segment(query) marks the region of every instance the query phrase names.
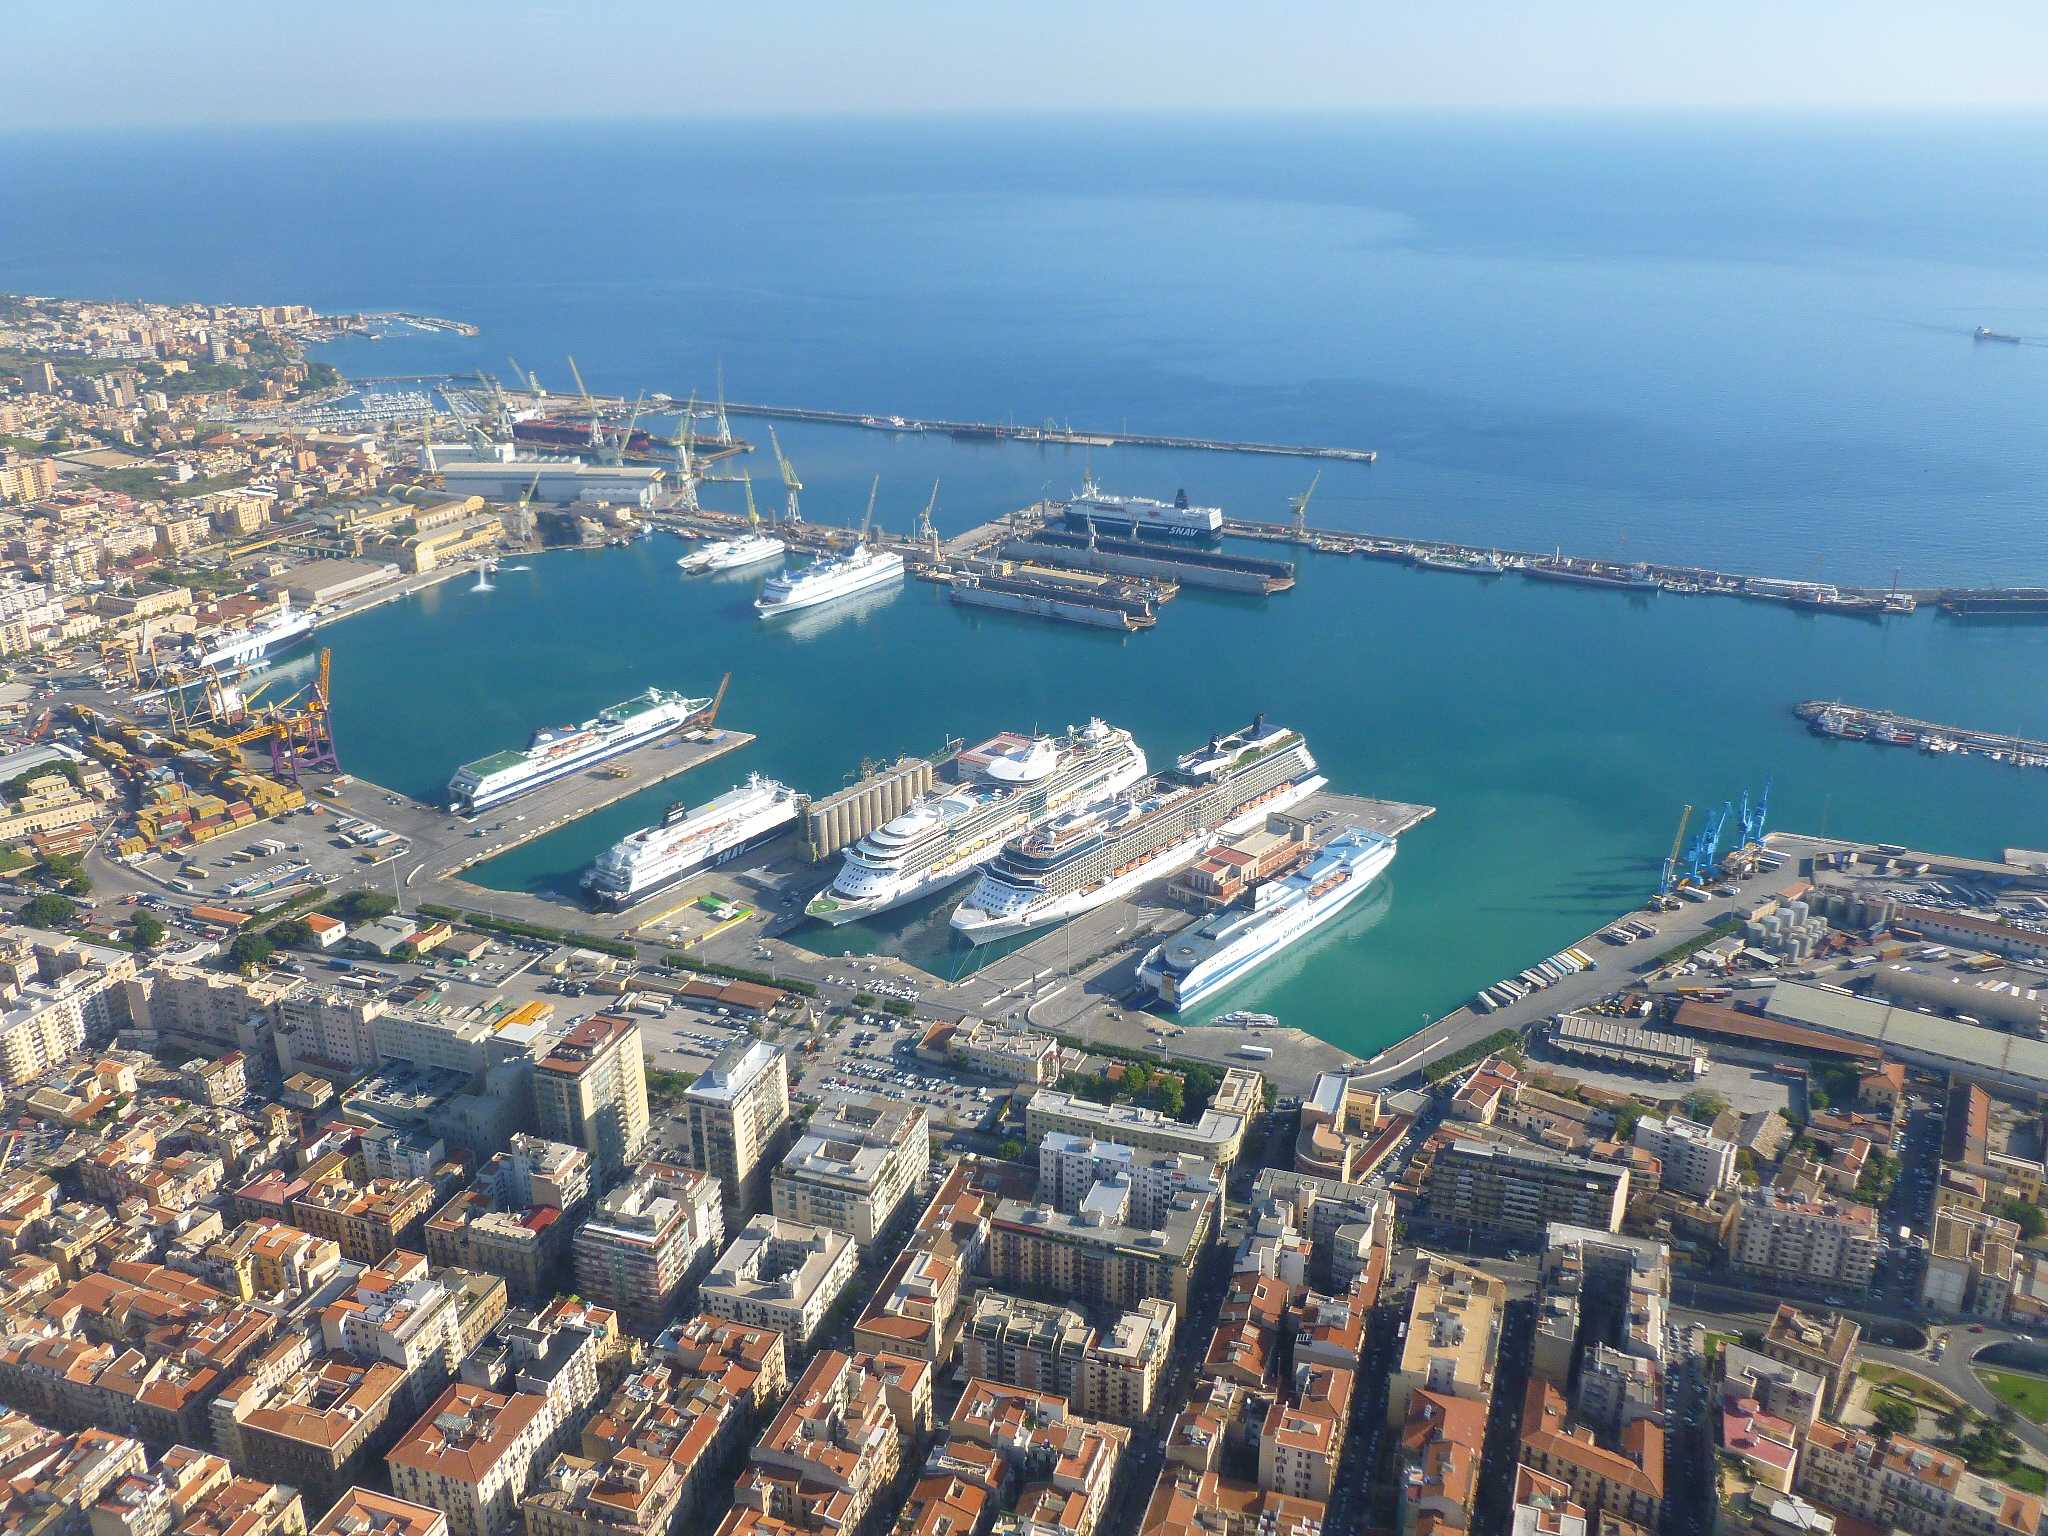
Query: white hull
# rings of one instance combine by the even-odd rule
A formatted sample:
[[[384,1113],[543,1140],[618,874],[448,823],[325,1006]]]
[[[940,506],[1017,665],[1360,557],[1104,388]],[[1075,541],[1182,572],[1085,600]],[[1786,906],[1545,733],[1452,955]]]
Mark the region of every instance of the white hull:
[[[254,627],[229,637],[200,653],[193,664],[199,668],[216,669],[246,665],[309,635],[315,630],[315,619],[309,614],[295,614],[284,623]]]
[[[503,753],[460,768],[447,787],[450,806],[460,814],[477,814],[508,802],[545,785],[681,730],[702,717],[711,700],[668,695],[653,707],[640,709],[622,718],[609,714],[564,731],[587,733],[587,739],[547,756],[546,738],[558,732],[536,732],[534,743],[524,752]]]
[[[819,910],[815,903],[806,912],[832,926],[871,917],[911,902],[955,884],[980,870],[1001,851],[1003,840],[999,838],[975,854],[940,868],[931,868],[892,887],[887,894],[863,898],[830,897],[834,905],[831,911]]]
[[[771,619],[863,592],[900,579],[905,571],[902,557],[892,552],[882,552],[854,567],[842,567],[839,571],[806,579],[806,573],[816,565],[788,574],[788,582],[773,577],[754,605],[761,619]]]
[[[1204,998],[1245,978],[1254,968],[1334,918],[1365,893],[1392,862],[1397,848],[1390,842],[1355,868],[1345,882],[1316,901],[1302,902],[1202,960],[1183,976],[1174,976],[1164,965],[1165,946],[1154,946],[1140,966],[1137,978],[1179,1011],[1197,1005]]]
[[[719,866],[772,839],[793,823],[798,815],[795,798],[785,792],[781,797],[708,828],[690,831],[685,821],[672,830],[675,842],[666,848],[658,841],[625,862],[625,868],[607,867],[611,861],[603,858],[584,878],[583,884],[595,903],[618,911],[629,908],[705,869]],[[658,840],[664,828],[650,828],[623,841],[617,848],[626,849],[644,835]],[[751,787],[779,790],[780,786],[765,784]]]
[[[709,544],[677,560],[678,567],[693,574],[711,574],[748,568],[781,558],[787,553],[787,546],[780,541],[762,536],[747,536],[740,539]]]
[[[1096,886],[1059,897],[1037,901],[1013,913],[994,915],[973,904],[973,894],[953,914],[950,926],[980,945],[1079,915],[1125,895],[1153,879],[1169,877],[1191,863],[1217,841],[1262,825],[1267,815],[1287,809],[1326,785],[1327,779],[1318,775],[1289,787],[1213,829],[1192,833],[1130,870]]]

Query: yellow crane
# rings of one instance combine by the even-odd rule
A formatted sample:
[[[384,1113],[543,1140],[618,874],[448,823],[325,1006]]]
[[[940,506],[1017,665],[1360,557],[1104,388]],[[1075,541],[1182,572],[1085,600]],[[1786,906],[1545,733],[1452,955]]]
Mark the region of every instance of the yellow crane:
[[[1688,803],[1683,809],[1670,851],[1664,864],[1659,891],[1660,895],[1668,894],[1677,882],[1677,869],[1685,833],[1693,807]]]
[[[581,378],[575,359],[570,355],[567,359],[585,409],[590,417],[590,447],[601,456],[605,449],[597,405]]]
[[[794,470],[793,466],[781,449],[772,423],[770,429],[771,441],[787,491],[786,521],[793,525],[800,525],[803,520],[800,512],[799,495],[803,487]]]
[[[1319,469],[1311,482],[1310,487],[1300,495],[1289,499],[1289,503],[1294,515],[1294,530],[1297,540],[1305,541],[1307,537],[1306,524],[1308,506],[1320,479]]]
[[[742,476],[748,520],[751,526],[758,532],[760,525],[760,520],[751,490],[751,476],[743,467]]]
[[[713,727],[732,675],[728,671],[722,678],[709,710],[701,722],[701,728],[707,731]]]

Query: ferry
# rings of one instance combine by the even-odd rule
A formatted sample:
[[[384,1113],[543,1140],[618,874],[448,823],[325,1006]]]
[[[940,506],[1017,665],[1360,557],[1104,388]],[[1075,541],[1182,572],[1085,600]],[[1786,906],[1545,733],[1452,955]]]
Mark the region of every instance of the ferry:
[[[845,555],[822,555],[806,566],[776,573],[767,579],[754,605],[760,618],[768,619],[850,596],[902,578],[905,568],[902,555],[863,543]]]
[[[715,573],[749,567],[785,556],[788,547],[780,540],[756,533],[709,543],[677,560],[677,565],[685,571],[695,574]]]
[[[1259,825],[1267,814],[1290,807],[1325,785],[1301,734],[1266,724],[1261,714],[1247,730],[1212,738],[1206,747],[1178,758],[1174,767],[1116,796],[1075,808],[1007,842],[951,917],[952,929],[979,945],[1081,914],[1187,866],[1217,839]]]
[[[459,813],[474,814],[506,802],[543,785],[602,762],[697,721],[709,712],[715,700],[693,698],[651,687],[642,694],[607,709],[581,724],[537,729],[524,750],[503,751],[460,767],[447,786],[451,807]]]
[[[294,610],[287,601],[273,614],[242,629],[226,631],[199,645],[186,663],[193,668],[219,670],[244,666],[282,650],[311,634],[316,626],[314,615],[308,611]]]
[[[1255,887],[1250,909],[1226,907],[1153,948],[1139,965],[1138,980],[1158,992],[1162,1002],[1177,1011],[1191,1007],[1214,992],[1237,981],[1299,939],[1336,917],[1392,863],[1398,847],[1393,839],[1355,827],[1336,836],[1295,872]]]
[[[796,792],[756,773],[741,785],[692,810],[680,803],[671,807],[661,823],[630,834],[600,855],[580,883],[594,905],[604,909],[625,910],[698,871],[722,865],[773,838],[796,820],[799,808]]]
[[[1002,733],[942,764],[952,786],[917,799],[899,815],[855,842],[833,884],[806,907],[806,914],[835,926],[910,902],[972,874],[1000,852],[1007,839],[1042,823],[1076,801],[1115,796],[1147,775],[1146,757],[1128,732],[1092,718],[1086,727],[1055,737]]]
[[[1183,489],[1172,504],[1145,497],[1124,497],[1103,492],[1090,477],[1085,480],[1082,492],[1064,505],[1065,518],[1070,528],[1083,532],[1099,524],[1106,535],[1114,535],[1127,526],[1132,537],[1212,540],[1220,536],[1225,516],[1220,508],[1191,506]]]

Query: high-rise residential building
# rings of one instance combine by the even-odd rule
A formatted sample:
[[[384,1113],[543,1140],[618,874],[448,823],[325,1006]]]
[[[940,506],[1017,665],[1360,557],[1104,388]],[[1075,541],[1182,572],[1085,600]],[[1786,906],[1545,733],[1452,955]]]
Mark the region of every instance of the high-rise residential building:
[[[1553,1221],[1617,1232],[1627,1204],[1630,1177],[1626,1168],[1542,1149],[1454,1139],[1437,1149],[1427,1176],[1426,1205],[1428,1217],[1445,1225],[1522,1233],[1539,1232]]]
[[[450,1536],[507,1536],[519,1522],[521,1504],[536,1457],[545,1451],[555,1428],[545,1396],[525,1391],[506,1395],[461,1381],[450,1385],[426,1416],[415,1425],[385,1458],[395,1493],[405,1499],[438,1509],[449,1518]]]
[[[929,1121],[924,1107],[869,1094],[844,1094],[827,1100],[818,1108],[772,1174],[772,1209],[776,1217],[830,1227],[851,1235],[864,1249],[873,1245],[921,1183],[930,1160]]]
[[[776,1329],[784,1333],[791,1359],[808,1354],[823,1322],[856,1273],[857,1247],[849,1235],[824,1227],[787,1221],[764,1214],[753,1217],[737,1234],[699,1287],[700,1306],[707,1313],[750,1326]]]
[[[637,1023],[620,1015],[596,1014],[572,1028],[536,1066],[533,1084],[537,1130],[543,1138],[583,1148],[590,1157],[599,1187],[610,1184],[639,1156],[647,1140],[649,1122],[641,1035]]]
[[[1387,1414],[1388,1426],[1397,1429],[1405,1423],[1410,1393],[1420,1390],[1482,1402],[1491,1401],[1506,1294],[1504,1283],[1478,1270],[1426,1251],[1421,1253],[1405,1333],[1390,1383]]]
[[[1040,1190],[1063,1212],[1078,1211],[1093,1188],[1102,1181],[1128,1181],[1131,1224],[1148,1227],[1161,1224],[1173,1199],[1184,1192],[1205,1198],[1221,1187],[1217,1165],[1191,1154],[1155,1152],[1052,1130],[1039,1143]]]
[[[1698,1199],[1708,1199],[1715,1191],[1736,1185],[1737,1145],[1713,1135],[1710,1127],[1676,1114],[1663,1118],[1644,1116],[1635,1125],[1633,1143],[1660,1159],[1662,1186]]]
[[[1054,1089],[1040,1088],[1030,1099],[1026,1113],[1027,1137],[1034,1146],[1054,1131],[1150,1151],[1189,1154],[1224,1166],[1235,1162],[1240,1152],[1246,1118],[1208,1108],[1193,1125],[1162,1115],[1159,1111],[1131,1104],[1102,1104]]]
[[[1856,1378],[1859,1361],[1860,1325],[1849,1317],[1825,1313],[1809,1313],[1782,1302],[1763,1340],[1762,1353],[1769,1358],[1821,1379],[1825,1393],[1824,1413],[1840,1415]]]
[[[1823,1421],[1809,1429],[1797,1463],[1794,1487],[1826,1509],[1842,1512],[1868,1525],[1905,1531],[1912,1536],[2029,1536],[2040,1529],[2044,1507],[2039,1497],[1970,1472],[1961,1456],[1894,1435],[1885,1438]]]
[[[1996,1215],[1954,1207],[1938,1208],[1922,1280],[1921,1301],[1924,1308],[1939,1314],[2004,1321],[2010,1306],[2022,1243],[2019,1225]]]
[[[1573,1500],[1593,1516],[1610,1515],[1652,1532],[1661,1530],[1666,1480],[1664,1431],[1659,1421],[1646,1418],[1636,1419],[1620,1432],[1618,1451],[1598,1444],[1591,1431],[1570,1421],[1563,1395],[1548,1380],[1531,1379],[1526,1392],[1521,1427],[1519,1462],[1569,1486]]]
[[[345,1073],[367,1072],[379,1064],[375,1021],[388,1010],[388,1001],[380,995],[337,988],[300,991],[280,1001],[275,1043],[281,1072],[287,1076],[303,1071],[329,1077],[337,1067]]]
[[[1864,1289],[1871,1280],[1880,1252],[1879,1233],[1870,1207],[1846,1202],[1805,1200],[1775,1189],[1746,1190],[1738,1214],[1731,1260],[1735,1267],[1766,1278],[1782,1278]]]
[[[1010,1198],[999,1201],[990,1225],[987,1243],[990,1275],[1000,1284],[1034,1288],[1086,1302],[1132,1307],[1149,1298],[1165,1298],[1185,1310],[1193,1271],[1212,1237],[1220,1196],[1186,1191],[1173,1196],[1158,1226],[1137,1225],[1131,1216],[1131,1183],[1121,1178],[1096,1183],[1074,1213]]]
[[[748,1039],[728,1046],[684,1093],[688,1138],[683,1151],[690,1166],[717,1177],[728,1210],[742,1216],[759,1206],[767,1176],[779,1154],[790,1115],[787,1062],[779,1046]]]
[[[470,1188],[456,1195],[427,1222],[424,1235],[428,1257],[436,1263],[500,1274],[521,1301],[538,1301],[555,1291],[559,1263],[569,1246],[571,1228],[589,1197],[590,1163],[583,1149],[518,1133],[507,1150],[498,1152]],[[617,1302],[598,1296],[606,1306]]]
[[[578,1293],[615,1310],[640,1328],[655,1329],[670,1315],[685,1284],[704,1259],[717,1252],[725,1234],[718,1185],[709,1173],[649,1162],[601,1200],[576,1233],[572,1247]]]

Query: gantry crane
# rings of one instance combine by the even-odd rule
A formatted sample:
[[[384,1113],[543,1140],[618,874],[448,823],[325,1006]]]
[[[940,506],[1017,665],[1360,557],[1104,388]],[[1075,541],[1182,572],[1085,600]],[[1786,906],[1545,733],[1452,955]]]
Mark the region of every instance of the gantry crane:
[[[717,441],[721,447],[730,447],[733,441],[727,416],[722,371],[722,359],[717,366],[717,400],[716,411]]]
[[[919,542],[930,544],[932,562],[936,565],[940,559],[940,545],[933,521],[939,484],[939,480],[935,477],[934,486],[927,507],[920,513],[916,535]]]
[[[770,429],[771,441],[787,491],[786,522],[791,525],[801,525],[803,520],[800,512],[799,495],[803,487],[794,470],[793,466],[780,448],[779,440],[771,423]]]
[[[272,777],[299,782],[300,772],[340,772],[330,717],[331,649],[321,649],[317,676],[308,691],[312,697],[298,710],[292,707],[302,695],[297,693],[264,711],[261,721],[219,741],[216,750],[231,750],[267,738],[271,744]]]
[[[692,462],[691,440],[695,408],[695,395],[692,391],[678,430],[676,441],[678,468],[678,508],[686,512],[700,512],[696,491],[697,476]]]

